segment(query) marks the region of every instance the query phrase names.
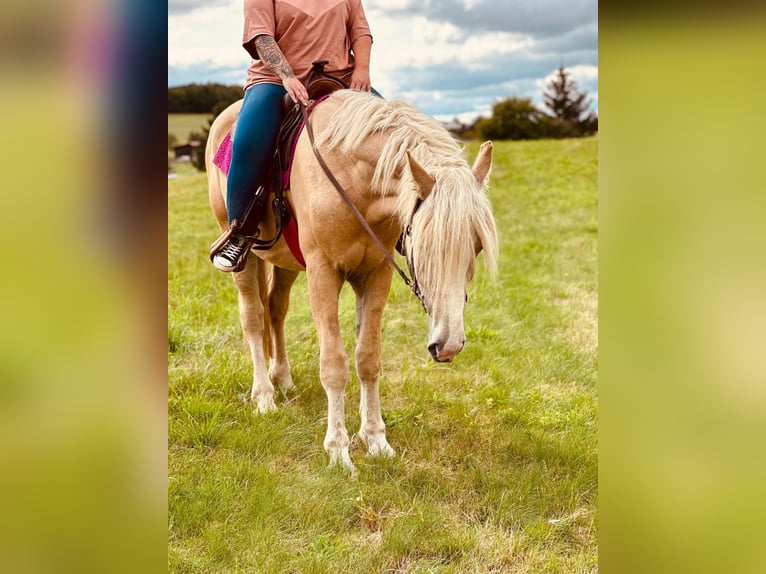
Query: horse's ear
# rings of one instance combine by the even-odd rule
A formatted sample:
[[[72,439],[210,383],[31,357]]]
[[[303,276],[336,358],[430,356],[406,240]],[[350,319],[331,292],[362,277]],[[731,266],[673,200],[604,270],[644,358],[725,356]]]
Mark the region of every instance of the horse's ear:
[[[493,145],[491,141],[486,141],[481,146],[479,152],[472,168],[472,171],[475,177],[481,186],[484,186],[487,177],[491,167]]]
[[[435,183],[435,178],[428,173],[414,158],[411,154],[409,150],[406,151],[409,168],[413,176],[413,178],[418,188],[418,194],[421,200],[424,200],[430,193]]]

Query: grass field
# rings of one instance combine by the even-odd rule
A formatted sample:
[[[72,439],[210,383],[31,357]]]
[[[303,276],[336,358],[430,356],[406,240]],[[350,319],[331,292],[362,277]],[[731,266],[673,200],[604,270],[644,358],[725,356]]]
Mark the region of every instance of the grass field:
[[[178,144],[186,143],[189,139],[189,134],[193,132],[201,133],[208,124],[211,114],[168,114],[168,133],[175,135]]]
[[[326,398],[318,377],[318,345],[307,302],[305,275],[297,279],[287,320],[288,346],[298,395],[278,400],[278,413],[257,416],[245,402],[253,372],[239,327],[235,289],[230,277],[214,270],[207,259],[207,248],[219,233],[207,205],[204,173],[169,180],[169,540],[168,561],[170,572],[357,573],[581,573],[597,571],[597,143],[592,139],[496,143],[490,193],[500,236],[500,270],[494,282],[480,265],[470,289],[466,318],[467,346],[452,364],[432,363],[426,348],[427,318],[405,286],[395,278],[384,317],[381,401],[389,442],[398,454],[393,460],[367,459],[357,438],[350,450],[358,471],[356,481],[328,464],[322,445],[326,421]],[[354,324],[352,291],[346,286],[341,297],[341,322],[352,366]],[[358,428],[359,383],[353,370],[347,393],[346,421],[350,432]],[[471,142],[465,150],[471,160],[479,147]]]

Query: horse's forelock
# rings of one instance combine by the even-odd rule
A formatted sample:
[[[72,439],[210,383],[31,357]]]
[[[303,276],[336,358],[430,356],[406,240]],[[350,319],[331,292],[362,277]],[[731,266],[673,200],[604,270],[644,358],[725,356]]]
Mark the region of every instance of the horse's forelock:
[[[486,265],[491,274],[495,272],[497,261],[497,232],[490,205],[485,193],[478,185],[471,171],[467,167],[463,169],[444,169],[437,173],[435,187],[418,212],[417,224],[413,230],[411,245],[417,275],[424,289],[432,292],[442,290],[445,286],[464,285],[467,260],[471,266],[475,263],[477,246],[482,248]]]

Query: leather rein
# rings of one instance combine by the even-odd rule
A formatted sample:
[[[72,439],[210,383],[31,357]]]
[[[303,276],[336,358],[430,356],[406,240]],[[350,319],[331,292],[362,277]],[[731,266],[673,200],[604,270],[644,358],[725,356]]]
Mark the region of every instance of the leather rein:
[[[388,261],[420,302],[425,312],[429,312],[416,279],[410,257],[405,255],[413,279],[411,280],[398,264],[374,232],[363,216],[359,211],[330,169],[316,147],[313,130],[306,107],[301,105],[302,114],[313,152],[320,166],[341,197],[350,208],[359,222],[383,253]],[[407,235],[411,231],[411,226],[407,225]]]

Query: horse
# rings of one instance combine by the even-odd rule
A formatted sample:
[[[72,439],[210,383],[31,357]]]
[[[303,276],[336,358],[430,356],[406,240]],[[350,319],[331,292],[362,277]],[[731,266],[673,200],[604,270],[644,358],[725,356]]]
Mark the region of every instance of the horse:
[[[474,274],[478,254],[483,251],[486,268],[494,275],[498,254],[497,232],[486,190],[492,159],[492,142],[483,143],[472,167],[467,164],[460,145],[439,122],[403,101],[385,99],[362,91],[338,90],[316,106],[309,119],[316,135],[314,144],[335,177],[381,243],[373,241],[321,168],[305,129],[296,143],[287,197],[299,229],[299,243],[305,262],[311,311],[319,342],[319,377],[328,399],[327,429],[323,445],[333,466],[338,464],[354,474],[344,416],[344,391],[350,375],[338,318],[339,293],[345,281],[352,286],[356,299],[356,369],[361,385],[360,411],[361,423],[358,435],[372,456],[394,456],[381,414],[378,381],[381,365],[381,321],[394,274],[390,256],[383,253],[380,243],[392,254],[400,236],[408,267],[429,317],[427,348],[434,361],[451,362],[465,345],[464,315],[468,285]],[[303,269],[281,238],[271,249],[252,251],[243,270],[232,274],[237,288],[240,322],[254,367],[251,403],[261,414],[275,410],[274,384],[286,394],[294,389],[286,348],[284,326],[292,284]],[[223,138],[234,128],[241,100],[226,108],[211,124],[206,152],[210,205],[222,231],[227,227],[225,174],[211,163]],[[263,237],[271,237],[275,227],[272,214],[261,226]]]

